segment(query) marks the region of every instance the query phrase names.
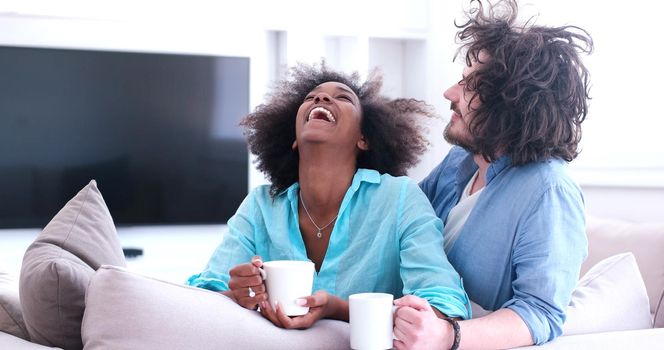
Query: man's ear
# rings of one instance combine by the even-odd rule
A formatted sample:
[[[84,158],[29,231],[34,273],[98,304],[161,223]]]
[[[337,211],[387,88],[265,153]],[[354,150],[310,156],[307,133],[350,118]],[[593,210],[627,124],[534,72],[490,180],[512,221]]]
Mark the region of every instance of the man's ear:
[[[297,150],[297,140],[295,140],[292,145],[292,149],[293,151]]]
[[[360,150],[365,151],[369,150],[369,145],[364,135],[361,135],[361,136],[357,143],[357,146]]]

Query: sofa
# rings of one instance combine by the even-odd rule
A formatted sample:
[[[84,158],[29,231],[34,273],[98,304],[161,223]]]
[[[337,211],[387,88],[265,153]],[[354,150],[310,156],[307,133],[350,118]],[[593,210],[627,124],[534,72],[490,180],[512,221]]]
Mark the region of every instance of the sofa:
[[[286,330],[274,327],[254,311],[243,309],[223,295],[165,281],[127,269],[113,220],[95,182],[91,182],[60,210],[25,252],[19,276],[12,276],[0,270],[0,349],[216,349],[220,348],[273,349],[349,349],[349,324],[340,321],[322,320],[309,330]],[[589,255],[582,268],[581,277],[570,302],[564,335],[549,343],[535,348],[550,349],[584,349],[663,348],[664,339],[664,223],[635,223],[588,217]]]

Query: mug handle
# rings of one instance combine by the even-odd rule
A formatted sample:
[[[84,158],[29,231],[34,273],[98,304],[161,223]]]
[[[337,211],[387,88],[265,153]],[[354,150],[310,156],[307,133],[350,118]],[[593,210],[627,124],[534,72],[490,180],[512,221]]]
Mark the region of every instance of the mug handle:
[[[265,280],[267,279],[267,274],[265,270],[261,267],[258,268],[262,279]]]

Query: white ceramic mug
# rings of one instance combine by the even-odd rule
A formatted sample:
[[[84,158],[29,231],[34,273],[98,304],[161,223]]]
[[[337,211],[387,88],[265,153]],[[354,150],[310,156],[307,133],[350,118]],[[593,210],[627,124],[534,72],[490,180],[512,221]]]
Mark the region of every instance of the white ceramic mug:
[[[314,271],[315,267],[313,262],[309,261],[281,260],[264,262],[261,270],[261,274],[265,282],[268,295],[268,301],[275,311],[277,302],[285,314],[289,316],[297,316],[306,314],[309,310],[309,307],[301,306],[296,304],[296,299],[303,298],[312,294]]]
[[[384,293],[360,293],[349,296],[350,341],[352,349],[391,349],[393,344],[393,295]]]

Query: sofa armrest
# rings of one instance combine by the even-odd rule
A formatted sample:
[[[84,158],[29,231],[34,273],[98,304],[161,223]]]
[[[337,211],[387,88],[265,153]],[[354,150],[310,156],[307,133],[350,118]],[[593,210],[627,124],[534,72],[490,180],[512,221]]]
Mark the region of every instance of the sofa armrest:
[[[581,335],[563,336],[558,338],[551,342],[538,346],[531,346],[519,349],[547,350],[560,349],[609,350],[616,349],[655,349],[660,348],[664,342],[664,328],[659,328],[655,329],[648,329],[624,331],[587,334]]]
[[[58,348],[49,347],[27,341],[18,337],[0,331],[0,349],[25,350],[45,350],[49,349],[53,350],[56,349],[62,349]]]

